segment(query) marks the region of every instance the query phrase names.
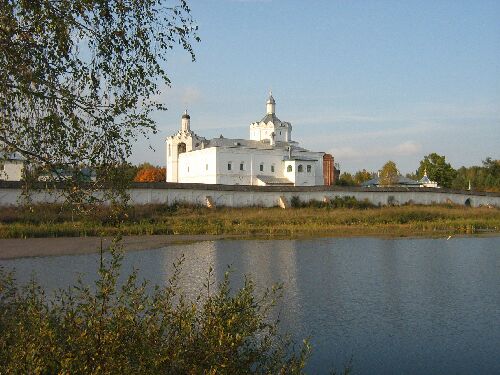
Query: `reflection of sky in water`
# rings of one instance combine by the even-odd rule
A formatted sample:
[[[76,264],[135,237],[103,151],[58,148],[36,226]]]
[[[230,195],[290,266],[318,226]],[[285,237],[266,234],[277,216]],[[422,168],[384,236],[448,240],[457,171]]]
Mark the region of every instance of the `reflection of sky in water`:
[[[180,285],[188,296],[194,297],[201,291],[210,264],[214,267],[217,282],[221,281],[227,265],[231,265],[232,288],[241,287],[243,274],[251,275],[260,291],[276,282],[285,283],[285,296],[278,309],[282,319],[282,328],[292,333],[299,340],[310,335],[314,349],[309,369],[311,373],[317,373],[334,365],[338,367],[353,354],[355,373],[418,374],[438,373],[475,374],[500,373],[500,324],[500,237],[485,238],[455,238],[449,241],[432,239],[412,239],[390,240],[363,238],[267,241],[246,241],[230,240],[180,245],[156,250],[127,253],[124,262],[124,272],[139,267],[139,276],[158,284],[165,283],[172,271],[172,265],[183,253],[185,257]],[[25,283],[33,272],[48,291],[68,285],[74,281],[78,272],[84,272],[84,280],[88,282],[95,278],[99,255],[86,255],[36,258],[0,261],[0,265],[16,267],[18,280]]]

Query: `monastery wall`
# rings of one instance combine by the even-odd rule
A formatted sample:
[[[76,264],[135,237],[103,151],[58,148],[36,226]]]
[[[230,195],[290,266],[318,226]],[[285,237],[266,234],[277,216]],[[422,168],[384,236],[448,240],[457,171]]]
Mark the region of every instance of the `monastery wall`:
[[[209,202],[216,206],[240,207],[245,206],[256,206],[271,207],[280,205],[280,201],[290,204],[292,197],[297,196],[301,201],[306,202],[313,200],[321,201],[338,197],[352,196],[359,200],[367,200],[376,205],[415,203],[415,204],[450,203],[475,207],[490,205],[500,207],[500,193],[489,193],[427,188],[345,188],[333,186],[286,187],[264,186],[184,184],[170,183],[134,183],[129,191],[133,204],[166,204],[183,203],[205,205]],[[0,206],[16,205],[20,203],[21,191],[21,182],[0,182]],[[42,192],[35,194],[32,198],[34,202],[56,202],[58,197]]]
[[[9,160],[5,161],[0,160],[0,179],[10,181],[19,181],[22,177],[23,163],[19,161],[13,161]]]

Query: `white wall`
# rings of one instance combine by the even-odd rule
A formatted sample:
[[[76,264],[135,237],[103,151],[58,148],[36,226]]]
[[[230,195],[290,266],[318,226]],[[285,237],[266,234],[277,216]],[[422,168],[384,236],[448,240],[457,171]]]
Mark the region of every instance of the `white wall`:
[[[216,184],[217,182],[216,158],[217,148],[213,147],[184,153],[179,155],[178,172],[179,182],[186,183],[193,183]]]
[[[307,161],[295,160],[295,186],[315,186],[315,179],[317,166],[315,165],[319,162],[315,161]],[[311,168],[310,172],[307,172],[307,166],[310,166]],[[299,171],[299,166],[302,166],[302,172]]]
[[[0,160],[0,180],[7,181],[20,181],[22,177],[23,166],[23,162],[19,161],[15,161],[9,160],[4,161]]]
[[[178,184],[169,184],[162,188],[135,188],[129,190],[132,204],[147,204],[151,203],[171,205],[176,202],[205,205],[207,197],[211,197],[216,206],[240,207],[245,206],[260,206],[269,207],[278,206],[279,198],[284,197],[289,203],[294,196],[298,196],[302,201],[307,202],[311,200],[323,201],[325,197],[331,199],[338,197],[352,196],[359,200],[367,200],[376,205],[401,204],[412,202],[417,204],[452,203],[464,205],[468,199],[472,207],[476,207],[490,205],[500,207],[500,195],[489,195],[475,194],[467,191],[459,192],[440,189],[394,189],[390,191],[373,188],[351,190],[335,190],[330,187],[296,188],[292,187],[279,189],[264,187],[232,187],[213,186],[211,189],[204,185],[180,188]],[[22,191],[20,187],[4,187],[0,186],[0,206],[17,205],[21,202],[20,198]],[[45,192],[39,192],[32,196],[32,202],[53,202],[61,199],[56,195],[51,195]]]
[[[283,159],[286,151],[278,149],[274,150],[262,150],[239,147],[227,148],[210,147],[206,149],[189,152],[180,155],[179,160],[179,182],[186,183],[220,184],[229,185],[259,185],[258,175],[272,176],[277,177],[284,177],[284,166]],[[228,163],[231,163],[231,170],[228,169]],[[274,173],[272,171],[271,165],[274,165]],[[243,170],[240,169],[240,164],[243,164]],[[263,171],[259,170],[262,163]],[[206,169],[208,164],[208,172]]]

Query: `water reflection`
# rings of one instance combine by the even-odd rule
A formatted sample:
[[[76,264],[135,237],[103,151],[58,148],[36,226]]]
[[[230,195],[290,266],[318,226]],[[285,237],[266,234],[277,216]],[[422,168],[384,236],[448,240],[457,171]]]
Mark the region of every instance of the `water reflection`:
[[[326,373],[333,364],[340,365],[353,354],[356,374],[426,374],[430,373],[481,374],[500,373],[498,345],[500,339],[500,237],[487,238],[425,239],[391,240],[364,238],[264,241],[224,241],[206,242],[127,254],[124,261],[125,274],[133,268],[140,268],[139,276],[150,279],[153,283],[164,284],[172,274],[172,265],[183,253],[185,257],[180,286],[190,297],[197,296],[205,282],[208,268],[213,266],[216,283],[221,281],[227,265],[231,265],[233,288],[241,286],[243,275],[250,274],[260,290],[280,281],[285,284],[284,298],[279,308],[283,329],[293,333],[296,338],[311,337],[314,350],[308,370],[312,373]],[[99,255],[82,255],[1,261],[3,265],[16,267],[19,282],[27,282],[34,271],[47,291],[72,284],[78,272],[88,282],[95,278]]]

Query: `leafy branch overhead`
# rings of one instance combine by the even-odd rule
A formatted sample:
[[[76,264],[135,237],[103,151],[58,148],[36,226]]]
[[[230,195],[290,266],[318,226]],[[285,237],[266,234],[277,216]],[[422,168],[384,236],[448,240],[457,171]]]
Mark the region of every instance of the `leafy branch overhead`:
[[[165,67],[169,51],[178,44],[195,59],[192,43],[200,40],[186,1],[145,0],[141,1],[105,0],[79,0],[41,1],[0,0],[0,146],[10,152],[18,152],[28,161],[51,173],[66,168],[75,169],[82,165],[103,169],[123,163],[131,152],[131,140],[157,130],[150,114],[156,110],[165,110],[163,104],[156,101],[162,87],[171,83]],[[100,173],[104,178],[108,173]]]

